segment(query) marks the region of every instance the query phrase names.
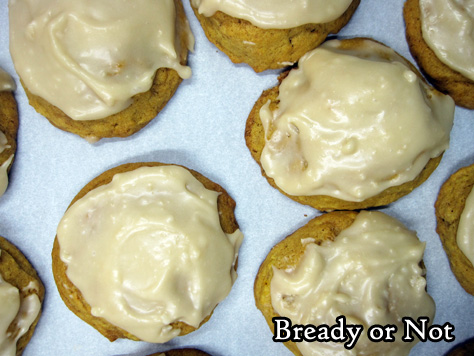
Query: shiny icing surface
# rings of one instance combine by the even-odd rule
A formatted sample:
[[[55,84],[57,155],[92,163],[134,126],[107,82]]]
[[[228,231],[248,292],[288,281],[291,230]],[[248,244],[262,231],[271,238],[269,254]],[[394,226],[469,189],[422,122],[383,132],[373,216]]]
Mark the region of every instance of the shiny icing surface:
[[[421,20],[423,38],[428,45],[442,62],[454,70],[459,72],[469,79],[474,80],[474,33],[473,29],[474,25],[474,0],[420,0]]]
[[[70,207],[59,224],[57,235],[60,246],[60,258],[67,266],[67,277],[79,289],[92,310],[92,314],[103,318],[145,341],[154,342],[165,342],[178,335],[180,330],[171,328],[170,324],[179,320],[197,328],[203,319],[211,313],[215,306],[227,296],[236,277],[234,266],[243,235],[238,229],[232,234],[223,233],[216,204],[219,193],[207,189],[186,169],[176,166],[143,167],[130,172],[116,174],[111,183],[96,188]]]
[[[16,344],[19,338],[27,332],[39,313],[41,306],[40,300],[36,294],[31,294],[22,300],[18,289],[4,280],[0,274],[0,356],[16,356]],[[38,286],[33,282],[25,289],[32,289],[37,290]],[[13,322],[15,326],[13,329],[8,330]]]
[[[324,23],[332,21],[340,17],[351,4],[352,0],[334,0],[330,1],[322,0],[298,0],[289,2],[285,0],[261,0],[257,1],[249,0],[191,0],[194,7],[198,9],[199,13],[203,14],[208,17],[212,16],[217,10],[233,17],[246,20],[258,27],[266,29],[273,28],[282,29],[291,28],[310,23]]]
[[[7,160],[0,165],[0,196],[2,196],[6,190],[8,185],[8,176],[7,171],[13,159],[13,154]],[[12,91],[16,89],[15,83],[13,79],[7,72],[0,68],[0,91]],[[10,148],[6,137],[4,133],[0,130],[0,153],[2,153],[5,149]]]
[[[29,90],[59,108],[74,120],[91,120],[103,118],[121,111],[130,105],[133,95],[150,90],[157,68],[173,68],[183,78],[189,78],[191,74],[190,68],[180,64],[179,54],[177,50],[177,31],[176,10],[173,0],[138,0],[134,1],[118,0],[104,0],[100,1],[80,0],[75,1],[61,0],[11,0],[9,8],[10,30],[10,51],[17,71]],[[189,47],[193,45],[190,31],[187,22],[185,26],[190,39]]]
[[[8,186],[9,181],[8,178],[8,168],[11,164],[13,160],[14,155],[11,155],[7,160],[0,165],[0,196],[2,196],[5,192]],[[6,136],[1,132],[0,133],[0,153],[3,151],[4,147],[7,147],[7,145],[3,145],[3,147],[2,147],[2,143],[6,141],[6,139],[2,139]]]
[[[426,284],[420,264],[424,252],[425,244],[419,241],[415,233],[406,229],[400,222],[382,213],[361,211],[358,215],[352,225],[343,231],[332,241],[326,241],[319,245],[305,240],[305,251],[298,265],[285,270],[274,269],[271,284],[271,298],[273,307],[278,314],[290,318],[294,324],[334,325],[336,317],[345,315],[348,324],[363,325],[365,332],[370,325],[397,325],[398,333],[394,334],[396,342],[370,342],[364,332],[353,349],[347,351],[341,343],[300,342],[296,344],[303,355],[377,355],[394,356],[407,355],[415,343],[406,343],[401,340],[403,333],[402,317],[411,317],[415,320],[420,316],[428,317],[432,320],[435,310],[434,302],[425,290]]]
[[[468,259],[474,267],[474,190],[471,191],[465,203],[464,209],[460,217],[457,233],[456,241],[458,246],[463,253]]]
[[[16,89],[16,87],[15,83],[13,79],[6,71],[1,68],[0,69],[0,91],[12,91]]]
[[[434,91],[423,82],[416,75],[395,52],[375,42],[366,40],[357,51],[340,49],[340,41],[333,40],[308,53],[300,59],[298,69],[292,70],[279,87],[279,107],[272,112],[268,102],[259,112],[265,131],[265,145],[260,160],[267,176],[272,177],[279,188],[291,195],[325,195],[349,201],[362,201],[377,194],[390,187],[399,185],[412,180],[420,173],[430,159],[438,156],[447,148],[454,115],[454,104],[451,98]]]

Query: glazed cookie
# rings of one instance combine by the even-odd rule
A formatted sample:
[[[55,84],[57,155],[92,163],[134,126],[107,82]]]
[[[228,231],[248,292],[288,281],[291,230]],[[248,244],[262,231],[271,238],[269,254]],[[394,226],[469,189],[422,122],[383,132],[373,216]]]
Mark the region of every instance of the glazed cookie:
[[[174,350],[170,350],[165,352],[157,353],[148,356],[212,356],[207,353],[196,349],[176,349]]]
[[[12,92],[16,87],[12,78],[4,70],[0,68],[0,196],[2,196],[6,190],[8,185],[8,173],[12,165],[14,159],[14,155],[16,151],[16,142],[18,127],[19,126],[18,117],[17,104]]]
[[[460,169],[455,173],[445,182],[441,188],[435,205],[437,222],[437,231],[448,257],[452,271],[463,288],[469,293],[474,295],[474,236],[472,222],[472,217],[474,206],[474,194],[471,192],[474,185],[474,164]]]
[[[404,16],[406,27],[406,37],[411,52],[422,71],[437,89],[452,96],[456,104],[474,110],[474,64],[472,59],[474,55],[474,37],[471,31],[465,29],[474,27],[474,8],[472,1],[442,0],[407,0],[404,6]]]
[[[119,166],[107,171],[91,181],[75,197],[59,224],[52,253],[54,277],[60,294],[68,308],[110,340],[124,338],[159,343],[165,342],[179,335],[185,335],[195,330],[208,320],[215,306],[227,296],[236,277],[236,262],[242,236],[234,216],[235,203],[223,188],[196,172],[180,166],[155,163],[136,163]]]
[[[290,7],[287,1],[255,1],[243,0],[239,1],[195,0],[190,0],[193,9],[208,39],[222,51],[235,63],[248,63],[257,73],[265,70],[282,68],[293,64],[305,53],[321,44],[330,33],[334,34],[347,24],[361,0],[339,0],[331,2],[331,6],[326,2],[318,0],[302,1],[292,1]]]
[[[43,0],[33,10],[26,0],[20,0],[10,3],[10,49],[15,66],[31,105],[54,125],[60,129],[74,133],[91,141],[106,137],[125,137],[137,132],[155,117],[173,95],[183,78],[190,78],[191,69],[185,65],[188,51],[195,44],[180,0],[165,0],[161,1],[143,0],[131,2],[110,0],[91,3],[83,0],[71,2],[66,0],[57,1]]]
[[[363,331],[351,351],[355,355],[373,355],[396,356],[407,355],[415,343],[404,342],[400,339],[403,333],[402,317],[410,317],[416,320],[420,316],[434,318],[435,306],[431,297],[427,294],[423,268],[421,267],[425,244],[419,241],[415,233],[406,229],[399,221],[380,212],[357,212],[346,211],[328,213],[315,218],[274,246],[260,267],[255,281],[254,290],[256,305],[264,316],[274,335],[278,325],[271,320],[275,317],[286,317],[292,325],[335,325],[340,316],[344,316],[347,324],[362,325]],[[343,343],[313,341],[296,343],[289,341],[284,343],[296,356],[342,354],[345,349]],[[365,331],[374,324],[398,326],[394,342],[370,342]]]
[[[35,270],[21,252],[11,243],[2,237],[0,237],[0,350],[6,355],[21,355],[32,336],[41,314],[41,307],[44,297],[44,287]]]
[[[299,67],[286,72],[281,76],[279,85],[262,93],[252,110],[247,121],[245,135],[246,143],[252,156],[260,166],[263,174],[270,184],[292,199],[323,211],[332,210],[351,210],[386,205],[409,193],[427,179],[437,166],[444,151],[448,146],[454,115],[454,104],[451,98],[428,86],[413,66],[391,49],[373,40],[357,38],[348,40],[331,40],[303,56],[299,62]]]

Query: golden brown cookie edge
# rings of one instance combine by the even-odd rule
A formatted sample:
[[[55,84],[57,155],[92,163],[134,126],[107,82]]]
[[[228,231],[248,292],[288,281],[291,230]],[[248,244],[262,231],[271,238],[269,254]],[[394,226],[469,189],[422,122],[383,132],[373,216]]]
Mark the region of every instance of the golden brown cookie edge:
[[[77,135],[93,142],[101,138],[120,137],[127,137],[139,131],[156,117],[165,106],[174,94],[182,81],[178,74],[175,70],[168,68],[159,68],[156,72],[151,88],[147,91],[133,96],[131,105],[122,111],[102,119],[94,120],[74,120],[68,116],[61,110],[41,97],[31,93],[25,84],[20,80],[27,96],[30,104],[37,112],[46,118],[56,127],[60,129]],[[185,33],[179,34],[181,53],[179,53],[182,65],[186,64],[187,58],[187,43],[188,39]],[[184,25],[187,21],[181,0],[174,0],[178,18]]]
[[[81,293],[67,277],[66,273],[67,267],[65,263],[59,258],[59,243],[56,235],[54,241],[52,255],[52,266],[53,274],[60,296],[68,308],[80,318],[96,329],[104,336],[111,341],[121,338],[125,338],[139,341],[137,337],[99,317],[92,316],[90,307],[83,297]],[[195,178],[199,180],[207,189],[216,191],[220,193],[218,199],[218,208],[221,225],[225,233],[232,233],[238,229],[238,225],[234,213],[236,203],[230,196],[224,188],[201,174],[191,169],[181,166],[191,172]],[[112,179],[115,174],[132,171],[138,168],[148,166],[148,167],[170,165],[158,162],[142,162],[138,163],[130,163],[121,165],[108,170],[98,176],[85,185],[74,198],[69,206],[73,204],[92,190],[102,185],[108,184]],[[185,335],[198,329],[183,322],[176,322],[171,324],[176,329],[181,329],[180,336]],[[200,325],[201,326],[210,319],[212,313],[204,318]]]
[[[347,24],[358,7],[360,0],[353,0],[347,10],[336,20],[321,24],[308,24],[288,29],[262,29],[245,20],[235,18],[219,11],[209,17],[199,14],[198,10],[190,3],[193,10],[208,40],[228,56],[233,63],[246,63],[258,73],[268,69],[279,69],[297,61],[303,54],[321,44],[329,34],[336,34]]]
[[[460,217],[464,209],[466,200],[474,185],[474,165],[470,165],[462,168],[449,177],[440,189],[435,205],[436,220],[437,224],[436,229],[449,260],[451,269],[457,280],[467,293],[474,295],[474,268],[472,264],[462,252],[457,245],[456,238]]]
[[[358,214],[357,212],[347,211],[336,211],[321,215],[311,220],[305,225],[286,237],[272,248],[259,268],[254,285],[254,296],[257,308],[261,311],[272,333],[274,334],[274,326],[271,318],[280,316],[274,310],[271,301],[270,285],[273,275],[273,267],[280,269],[285,269],[296,266],[299,262],[305,251],[305,247],[301,241],[302,239],[313,238],[318,245],[327,240],[333,241],[338,234],[352,224]],[[288,349],[298,356],[303,356],[294,342],[289,341],[284,343]]]
[[[26,289],[30,282],[34,282],[38,284],[38,289],[35,294],[38,296],[41,304],[43,303],[45,292],[44,286],[35,269],[21,251],[12,243],[0,235],[0,249],[2,252],[0,255],[0,272],[5,281],[19,289],[20,293],[20,298],[23,299],[29,295],[33,294],[30,289],[26,290]],[[17,350],[16,355],[18,356],[22,354],[27,345],[34,333],[36,327],[41,316],[41,308],[38,315],[28,330],[17,342]],[[11,269],[7,272],[5,269]]]
[[[470,109],[474,109],[474,82],[460,73],[452,69],[439,60],[436,55],[426,43],[423,38],[421,27],[419,0],[407,0],[404,5],[403,12],[405,23],[407,44],[411,53],[423,73],[432,85],[442,92],[451,96],[457,105]]]
[[[270,185],[289,198],[302,204],[311,206],[321,211],[342,210],[357,210],[383,206],[387,205],[410,193],[428,179],[431,174],[437,167],[441,161],[442,155],[429,160],[425,167],[415,179],[398,186],[388,188],[380,193],[361,202],[352,202],[324,195],[310,196],[294,196],[286,193],[278,187],[273,179],[267,176],[261,164],[260,159],[265,142],[264,129],[259,114],[261,107],[270,100],[270,108],[275,110],[278,106],[279,83],[277,86],[264,91],[253,107],[246,122],[245,137],[246,144],[252,156],[260,167],[262,175],[266,178]],[[360,42],[368,40],[381,43],[368,38],[354,38],[341,40],[341,48],[350,48],[354,46],[358,46]],[[423,80],[422,76],[411,63],[405,60],[406,64]],[[279,78],[280,82],[286,77],[289,71],[285,71]]]
[[[0,166],[16,153],[17,141],[16,142],[19,124],[17,104],[14,96],[12,92],[8,91],[2,91],[0,94],[0,131],[4,133],[7,139],[7,143],[8,147],[0,153]],[[13,163],[15,156],[14,156],[8,168],[8,172],[9,171]]]

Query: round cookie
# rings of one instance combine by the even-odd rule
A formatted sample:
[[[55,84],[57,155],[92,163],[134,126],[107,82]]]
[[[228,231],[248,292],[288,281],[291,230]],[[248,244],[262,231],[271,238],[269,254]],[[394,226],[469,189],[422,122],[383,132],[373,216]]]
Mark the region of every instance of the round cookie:
[[[141,340],[125,330],[112,324],[103,318],[91,315],[91,307],[84,298],[78,288],[71,282],[67,276],[67,265],[60,259],[60,247],[57,236],[55,237],[52,253],[52,265],[53,273],[59,293],[67,307],[79,317],[92,326],[111,341],[121,338],[126,338],[134,340]],[[220,224],[224,232],[229,234],[234,232],[238,229],[238,225],[234,215],[235,202],[222,187],[195,171],[188,169],[194,177],[208,189],[220,193],[217,200]],[[167,166],[167,164],[155,162],[149,162],[145,163],[131,163],[122,165],[111,169],[101,174],[86,185],[75,197],[72,201],[69,207],[92,190],[106,184],[110,183],[116,174],[133,171],[141,167]],[[173,329],[180,329],[179,335],[185,335],[198,329],[181,321],[170,323]],[[212,313],[203,319],[200,325],[204,324],[210,317]]]
[[[423,38],[420,19],[421,13],[420,11],[419,0],[406,0],[403,11],[406,27],[406,36],[410,51],[412,55],[420,67],[421,70],[432,84],[439,90],[449,95],[453,98],[457,105],[470,109],[474,109],[474,82],[457,71],[452,69],[442,62],[441,62],[433,51],[426,43]]]
[[[474,267],[457,245],[456,239],[460,218],[465,206],[466,200],[470,193],[474,185],[474,164],[460,169],[449,178],[441,187],[435,206],[437,225],[436,229],[449,260],[452,271],[459,282],[466,292],[474,295]]]
[[[137,132],[149,123],[163,108],[177,89],[182,80],[174,70],[166,68],[161,68],[157,70],[152,86],[149,91],[135,95],[133,98],[133,103],[127,108],[121,112],[112,115],[103,119],[85,121],[73,120],[58,108],[40,97],[30,93],[27,87],[23,86],[29,100],[30,105],[34,107],[36,111],[47,118],[55,127],[78,135],[93,143],[102,138],[119,137],[127,137]]]
[[[17,144],[16,140],[17,138],[17,133],[19,125],[17,105],[13,93],[10,91],[0,91],[0,131],[5,135],[7,142],[4,149],[0,151],[0,167],[12,158],[7,167],[7,172],[9,172],[14,160]],[[0,190],[0,196],[3,194]]]
[[[191,349],[187,348],[189,349],[176,349],[163,352],[154,353],[154,354],[148,356],[212,356],[207,353],[199,350],[197,349]]]
[[[157,116],[171,98],[182,81],[176,70],[169,68],[159,68],[156,72],[151,87],[148,91],[133,95],[131,105],[117,113],[101,119],[91,120],[74,120],[57,107],[41,97],[32,93],[19,77],[30,103],[36,111],[47,118],[55,127],[78,135],[91,142],[95,142],[102,138],[115,137],[128,137],[141,129]],[[179,31],[177,45],[178,56],[182,65],[186,64],[187,60],[189,40],[189,34],[185,29],[187,25],[187,20],[181,0],[174,0]]]
[[[256,26],[246,20],[235,18],[220,11],[209,17],[200,14],[197,8],[192,6],[193,10],[201,25],[207,38],[223,52],[235,63],[246,63],[258,73],[268,69],[279,69],[293,64],[305,53],[321,44],[329,34],[336,34],[346,25],[359,5],[360,0],[353,0],[348,9],[337,19],[327,23],[317,24],[307,24],[287,29],[263,29]]]
[[[40,302],[43,303],[45,290],[44,287],[35,270],[23,254],[19,251],[17,247],[4,238],[0,236],[0,275],[4,281],[19,289],[20,297],[21,301],[33,294],[36,294]],[[40,309],[37,316],[29,327],[25,334],[18,339],[16,346],[16,355],[21,355],[27,345],[33,334],[40,317],[41,311]]]
[[[370,241],[374,237],[375,231],[369,232],[363,227],[368,220],[362,220],[353,231],[337,239],[343,230],[351,228],[360,214],[378,214],[387,221],[392,219],[379,212],[371,212],[335,211],[318,216],[282,240],[272,248],[259,268],[254,285],[254,296],[257,308],[261,311],[273,335],[276,336],[274,318],[284,316],[294,326],[303,326],[308,323],[315,326],[323,324],[331,326],[325,318],[336,318],[340,315],[345,316],[347,324],[362,324],[365,330],[379,318],[399,322],[401,317],[414,310],[402,307],[398,310],[388,307],[405,304],[398,298],[410,298],[409,302],[423,315],[431,308],[424,309],[425,296],[419,299],[417,294],[412,294],[408,297],[402,292],[396,297],[393,292],[397,287],[389,286],[390,282],[384,282],[386,277],[377,280],[379,274],[386,276],[392,281],[406,279],[400,286],[405,289],[411,277],[395,271],[400,271],[392,263],[398,263],[399,256],[407,251],[402,249],[394,255],[389,247],[383,248],[380,239],[371,245],[367,254],[350,244],[343,249],[345,242],[354,238],[355,232],[362,236],[357,244],[363,240]],[[366,336],[364,331],[358,341],[364,345],[362,349],[353,349],[354,354],[380,355],[385,354],[381,349],[367,349],[368,346],[377,348],[378,343],[362,341]],[[307,354],[339,354],[345,348],[325,348],[326,342],[321,342],[322,350],[312,349]],[[302,356],[307,353],[294,341],[285,341],[284,345],[297,356]],[[321,248],[317,259],[311,258],[313,254],[307,250],[307,246],[314,244]],[[408,240],[397,240],[392,247],[399,242],[406,243],[406,248],[413,252],[414,243],[412,237]],[[390,346],[404,354],[408,354],[403,342],[398,341],[397,345]],[[393,233],[390,237],[398,238],[401,226],[396,223],[392,228]],[[280,315],[276,310],[284,305],[291,315]],[[333,254],[326,253],[334,246],[326,243],[332,241],[340,244],[332,250],[338,252]],[[410,288],[423,289],[423,293],[430,299],[423,284],[416,287],[412,283]],[[419,261],[419,278],[423,278],[423,262]],[[382,262],[377,264],[372,258],[390,262],[386,265]],[[379,296],[373,295],[383,288],[388,288]],[[377,312],[365,314],[364,308]],[[272,295],[278,295],[278,301],[272,301]],[[417,248],[423,250],[422,243],[418,241]],[[310,308],[318,303],[322,309]],[[277,281],[273,285],[273,280],[277,272]],[[304,320],[292,319],[296,315]],[[418,255],[411,263],[422,257]],[[315,346],[318,342],[307,342]],[[359,272],[363,277],[355,277]],[[370,307],[371,303],[375,303],[376,307]],[[385,227],[378,231],[386,232]],[[314,282],[314,288],[308,285]],[[333,260],[340,260],[333,265]],[[282,279],[281,274],[287,276]],[[308,299],[308,295],[315,296]],[[386,312],[391,315],[385,317]],[[431,300],[433,308],[435,303]],[[353,262],[350,256],[354,256]]]
[[[272,306],[270,284],[273,277],[273,268],[282,269],[297,265],[305,251],[305,247],[301,242],[302,239],[312,238],[318,245],[327,240],[333,241],[339,233],[350,226],[357,216],[357,212],[345,211],[343,212],[334,212],[322,215],[317,218],[311,220],[305,225],[291,234],[273,247],[261,265],[254,283],[254,296],[257,308],[261,311],[265,319],[273,334],[275,332],[272,318],[279,317]],[[296,355],[302,356],[295,342],[288,341],[284,343],[286,347]]]
[[[408,194],[425,181],[436,168],[441,160],[442,154],[437,157],[430,159],[417,177],[411,181],[402,184],[397,186],[390,187],[379,193],[362,201],[347,201],[335,197],[323,195],[311,195],[301,196],[288,194],[278,187],[273,178],[268,176],[262,166],[261,160],[262,152],[266,144],[264,127],[260,117],[260,109],[268,102],[270,102],[269,107],[272,112],[279,107],[279,85],[264,91],[256,102],[249,115],[246,125],[245,136],[246,144],[252,156],[261,168],[262,175],[266,178],[269,184],[288,197],[300,203],[308,205],[322,211],[341,210],[355,210],[387,205]],[[354,50],[362,46],[363,42],[368,40],[377,43],[378,42],[364,38],[355,38],[340,41],[342,49]],[[420,74],[409,62],[405,60],[406,65],[421,78]],[[280,83],[287,77],[291,70],[283,72],[279,78]]]

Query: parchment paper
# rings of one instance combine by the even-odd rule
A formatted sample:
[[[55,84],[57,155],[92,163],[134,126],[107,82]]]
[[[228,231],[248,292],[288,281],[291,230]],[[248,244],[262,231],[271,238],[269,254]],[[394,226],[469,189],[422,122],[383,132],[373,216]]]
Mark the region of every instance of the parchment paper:
[[[41,320],[24,355],[142,355],[179,347],[197,347],[215,356],[292,356],[284,345],[272,342],[272,334],[260,312],[256,309],[253,294],[254,278],[261,263],[273,245],[320,213],[314,209],[295,203],[269,186],[245,146],[244,137],[245,120],[262,91],[276,85],[278,70],[256,75],[247,65],[235,65],[206,39],[186,0],[184,4],[196,41],[195,51],[188,60],[194,75],[182,84],[173,98],[152,123],[133,136],[123,139],[105,139],[93,145],[74,135],[55,128],[29,105],[14,69],[8,49],[8,0],[0,0],[0,66],[12,74],[18,85],[15,95],[19,105],[20,123],[17,155],[10,177],[11,183],[5,195],[0,198],[0,234],[17,245],[37,269],[47,291]],[[200,172],[224,187],[237,202],[236,217],[245,237],[239,256],[238,279],[227,299],[218,306],[209,322],[195,332],[162,345],[122,340],[111,343],[67,309],[58,294],[51,271],[51,251],[57,225],[71,200],[86,183],[104,171],[124,162],[159,161],[185,165]],[[408,196],[381,210],[399,219],[409,228],[416,231],[420,239],[426,242],[425,264],[427,268],[428,290],[437,305],[435,324],[452,323],[455,327],[455,343],[418,343],[410,355],[442,355],[455,344],[474,336],[474,297],[464,292],[450,270],[447,259],[435,230],[434,204],[441,184],[459,168],[474,162],[474,116],[472,111],[457,107],[450,148],[446,152],[440,165],[428,181]],[[403,0],[363,0],[351,22],[340,32],[339,37],[369,36],[388,45],[412,61],[406,42],[402,12]]]

